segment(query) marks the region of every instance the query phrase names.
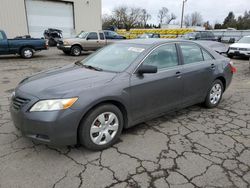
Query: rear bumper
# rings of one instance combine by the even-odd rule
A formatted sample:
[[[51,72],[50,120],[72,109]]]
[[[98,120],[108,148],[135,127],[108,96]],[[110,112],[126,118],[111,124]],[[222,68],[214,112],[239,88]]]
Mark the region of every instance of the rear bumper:
[[[82,116],[80,110],[66,109],[68,110],[45,112],[29,112],[30,107],[34,104],[33,98],[29,103],[25,104],[21,109],[17,109],[13,107],[12,102],[10,106],[10,111],[12,119],[16,128],[20,130],[24,136],[29,138],[36,142],[50,145],[59,146],[73,145],[77,144],[77,130]]]

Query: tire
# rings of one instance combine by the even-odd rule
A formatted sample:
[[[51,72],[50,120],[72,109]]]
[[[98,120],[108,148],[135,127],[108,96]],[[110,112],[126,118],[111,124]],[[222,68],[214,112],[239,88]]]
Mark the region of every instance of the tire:
[[[106,104],[95,108],[89,112],[83,120],[79,127],[78,136],[80,143],[81,144],[87,148],[91,150],[102,150],[110,147],[114,144],[115,144],[119,137],[122,131],[123,127],[123,116],[121,112],[118,107],[115,106],[110,104]],[[112,123],[108,123],[108,119],[111,117],[111,118]]]
[[[214,81],[209,90],[206,98],[204,103],[205,107],[209,108],[213,108],[219,105],[220,102],[222,98],[224,90],[224,86],[222,82],[218,79]]]
[[[26,47],[22,49],[20,54],[23,58],[28,59],[32,58],[34,54],[34,52],[32,48]]]
[[[74,56],[80,56],[81,54],[82,49],[78,46],[73,46],[71,49],[70,54]]]
[[[62,51],[65,53],[63,54],[70,55],[71,52],[69,51]]]

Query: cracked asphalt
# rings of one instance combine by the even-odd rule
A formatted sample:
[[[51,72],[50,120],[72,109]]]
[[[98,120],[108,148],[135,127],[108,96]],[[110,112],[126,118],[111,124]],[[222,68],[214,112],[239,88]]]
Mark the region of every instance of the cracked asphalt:
[[[124,131],[119,142],[109,149],[99,152],[89,151],[82,147],[72,147],[56,148],[34,143],[22,136],[20,132],[16,130],[10,117],[9,109],[10,95],[14,88],[22,79],[35,73],[52,67],[66,65],[87,56],[76,57],[65,56],[55,49],[39,53],[33,60],[26,60],[13,56],[0,56],[0,168],[0,188],[64,187],[82,187],[86,188],[113,187],[119,188],[132,187],[180,188],[205,187],[236,187],[245,188],[250,187],[250,72],[248,60],[233,60],[238,70],[229,89],[225,93],[222,101],[218,108],[208,110],[198,105],[181,110],[144,123]]]

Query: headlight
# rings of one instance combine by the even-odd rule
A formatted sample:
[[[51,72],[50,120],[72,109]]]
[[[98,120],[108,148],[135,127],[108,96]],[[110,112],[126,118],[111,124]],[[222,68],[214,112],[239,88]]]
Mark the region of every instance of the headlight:
[[[64,41],[63,44],[65,45],[69,45],[69,42],[68,41]]]
[[[68,109],[69,108],[76,102],[78,98],[71,98],[67,99],[61,99],[45,100],[39,101],[33,105],[31,109],[30,108],[30,112],[47,111],[52,111]]]

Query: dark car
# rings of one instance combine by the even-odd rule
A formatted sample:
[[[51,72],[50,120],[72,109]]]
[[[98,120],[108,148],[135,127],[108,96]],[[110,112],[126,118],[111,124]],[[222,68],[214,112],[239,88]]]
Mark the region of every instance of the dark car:
[[[46,30],[45,29],[43,36],[44,34],[44,38],[48,40],[49,47],[50,46],[57,46],[58,42],[59,41],[63,38],[62,31],[62,30],[55,29],[51,28],[50,28]]]
[[[127,38],[123,36],[116,33],[117,32],[106,30],[103,31],[106,39],[111,40],[120,40],[125,39]]]
[[[197,32],[193,32],[185,34],[182,38],[186,39],[187,40],[207,40],[216,41],[216,38],[214,34],[212,33],[214,32],[208,31],[195,31]]]
[[[154,38],[161,38],[160,35],[161,34],[153,33],[145,33],[141,35],[137,38],[143,39]]]
[[[17,87],[12,95],[10,109],[12,118],[16,127],[27,137],[39,142],[51,145],[71,145],[79,143],[90,149],[99,150],[109,147],[115,143],[120,135],[122,130],[161,115],[165,113],[199,103],[203,103],[208,108],[216,107],[220,102],[223,94],[230,84],[235,70],[229,59],[224,57],[200,44],[191,41],[154,39],[143,40],[137,39],[135,40],[122,41],[109,45],[80,62],[60,68],[56,68],[24,79]]]
[[[46,40],[42,39],[37,39],[31,38],[28,36],[22,37],[18,37],[14,39],[7,39],[7,37],[4,31],[0,30],[0,55],[18,54],[27,59],[32,58],[35,52],[37,51],[46,50],[48,46],[47,45]]]

